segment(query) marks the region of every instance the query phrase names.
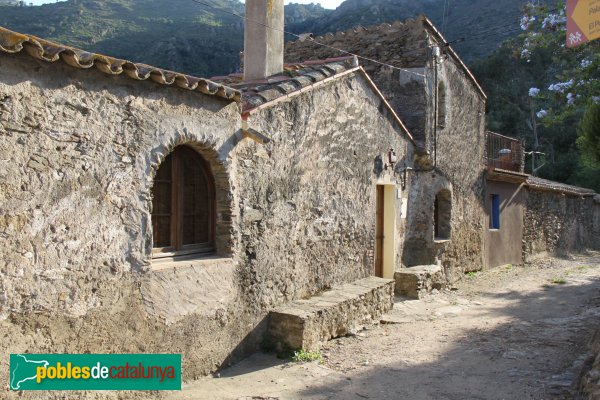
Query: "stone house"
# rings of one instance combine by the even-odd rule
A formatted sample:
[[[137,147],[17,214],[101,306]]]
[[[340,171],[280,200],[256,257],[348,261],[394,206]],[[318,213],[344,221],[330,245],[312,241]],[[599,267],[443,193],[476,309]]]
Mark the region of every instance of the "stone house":
[[[600,247],[600,197],[590,190],[543,180],[525,174],[523,144],[515,139],[484,130],[485,94],[474,77],[446,40],[425,16],[417,19],[370,27],[361,27],[286,44],[286,56],[290,60],[327,57],[336,54],[335,47],[366,56],[364,67],[411,132],[417,143],[414,170],[403,169],[404,173],[410,175],[411,189],[407,194],[407,214],[403,253],[396,266],[396,292],[416,296],[415,288],[430,289],[459,278],[465,272],[512,263],[519,264],[540,254],[554,254]],[[385,64],[371,62],[367,59],[379,60]]]
[[[485,266],[492,267],[509,264],[520,264],[536,257],[550,254],[564,255],[570,252],[591,249],[600,249],[600,196],[592,190],[551,181],[524,174],[524,144],[519,140],[492,132],[486,132],[486,162],[487,163],[485,205],[487,223],[485,231]]]
[[[525,207],[526,185],[528,175],[524,173],[524,162],[525,156],[523,143],[519,140],[491,132],[486,132],[486,148],[485,157],[487,166],[486,183],[485,207],[488,223],[485,227],[485,261],[487,266],[492,267],[508,264],[520,264],[522,260],[523,219]]]
[[[483,265],[484,219],[483,199],[485,184],[484,148],[485,144],[484,126],[486,96],[473,75],[441,34],[426,17],[370,27],[362,27],[317,37],[312,40],[297,41],[286,44],[286,56],[289,61],[337,55],[333,48],[340,48],[388,64],[384,65],[363,60],[364,68],[414,136],[417,146],[416,165],[407,173],[412,186],[407,201],[407,226],[401,263],[396,268],[435,264],[443,267],[444,280],[454,281],[466,272],[481,269]],[[331,47],[323,47],[316,43],[324,44]]]
[[[427,19],[325,36],[317,40],[375,52],[369,55],[402,68],[383,67],[309,49],[310,42],[295,42],[286,49],[290,60],[295,53],[310,60],[283,65],[283,36],[256,26],[247,26],[245,73],[208,80],[67,47],[0,28],[0,208],[0,331],[2,352],[183,353],[184,379],[194,378],[217,369],[258,348],[269,330],[269,312],[286,304],[305,304],[324,291],[374,275],[389,279],[360,284],[361,288],[374,285],[369,296],[355,286],[351,291],[372,305],[347,307],[362,310],[367,321],[391,305],[390,279],[406,267],[435,264],[431,272],[451,281],[463,273],[496,263],[485,251],[490,207],[486,187],[484,116],[485,95],[465,65]],[[536,218],[534,206],[524,208],[523,239],[537,249],[555,249],[555,232],[549,229],[539,241],[536,227],[549,221]],[[267,16],[265,3],[246,1],[247,13],[276,27],[283,24],[283,1],[272,2]],[[545,218],[574,211],[575,205],[567,200],[564,208],[549,209]],[[530,179],[528,188],[541,188],[544,183]],[[540,196],[531,193],[526,200],[534,204]]]
[[[286,65],[272,53],[283,48],[283,37],[264,37],[253,42],[267,44],[268,53],[254,62],[258,75],[225,84],[71,48],[0,28],[0,208],[0,332],[2,353],[140,353],[167,352],[182,353],[184,380],[215,370],[258,348],[266,333],[269,310],[290,301],[310,297],[324,290],[374,275],[393,277],[395,264],[403,253],[404,218],[402,201],[411,184],[397,168],[413,168],[415,140],[354,57]],[[391,305],[391,292],[374,298],[382,304],[380,312]],[[273,3],[275,18],[283,9],[283,1]],[[391,288],[390,280],[380,280],[375,287]],[[2,358],[2,376],[7,379],[7,358]]]

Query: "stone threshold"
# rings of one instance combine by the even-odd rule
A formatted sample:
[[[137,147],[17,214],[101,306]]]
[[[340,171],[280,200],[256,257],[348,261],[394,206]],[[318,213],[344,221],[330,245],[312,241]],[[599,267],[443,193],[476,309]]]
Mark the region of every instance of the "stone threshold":
[[[271,311],[269,317],[269,336],[277,351],[282,351],[302,349],[309,351],[318,351],[322,342],[338,337],[357,331],[366,325],[378,323],[381,316],[392,309],[394,298],[394,281],[376,277],[368,277],[325,292],[305,300],[297,300],[279,307]]]

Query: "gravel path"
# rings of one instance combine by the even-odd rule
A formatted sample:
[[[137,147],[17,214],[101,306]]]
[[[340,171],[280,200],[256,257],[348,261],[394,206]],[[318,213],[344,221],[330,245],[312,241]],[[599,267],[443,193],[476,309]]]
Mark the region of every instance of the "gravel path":
[[[271,355],[257,354],[220,373],[220,377],[205,378],[184,385],[183,392],[173,393],[173,399],[409,399],[573,399],[576,389],[575,384],[589,356],[589,341],[594,331],[600,327],[600,254],[593,253],[564,259],[548,258],[520,267],[507,266],[467,276],[453,288],[433,294],[422,300],[397,299],[394,310],[383,318],[383,323],[350,336],[329,341],[322,349],[323,363],[293,363],[281,361]]]

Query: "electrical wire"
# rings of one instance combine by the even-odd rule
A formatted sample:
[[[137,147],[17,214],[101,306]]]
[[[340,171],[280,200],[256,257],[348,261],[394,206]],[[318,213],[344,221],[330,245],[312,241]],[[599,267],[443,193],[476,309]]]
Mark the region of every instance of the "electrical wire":
[[[309,40],[310,43],[320,46],[370,62],[388,67],[394,69],[399,70],[425,78],[425,75],[407,69],[383,62],[323,43],[319,42],[313,38],[305,35],[301,35],[281,29],[275,28],[261,22],[250,19],[234,12],[219,8],[200,0],[190,0],[196,3],[204,6],[216,11],[235,16],[244,20],[264,27],[276,31],[292,36],[302,41]],[[508,35],[520,31],[521,27],[515,27],[513,22],[509,24],[497,26],[488,30],[480,31],[467,37],[458,38],[447,42],[444,46],[448,46],[452,43],[463,42],[468,42],[486,35],[495,34],[504,34]],[[445,0],[442,27],[442,32],[445,32],[449,18],[450,0]],[[430,47],[421,47],[402,52],[403,55],[411,54],[430,49]],[[548,13],[558,11],[558,8],[548,9]]]
[[[459,41],[464,42],[470,41],[474,38],[476,38],[490,34],[510,34],[521,31],[523,30],[519,26],[515,26],[515,21],[507,24],[496,26],[487,30],[483,30],[468,36],[454,39],[449,42],[455,42]],[[512,21],[513,17],[516,20],[524,14],[520,13],[510,18]],[[548,10],[549,13],[559,11],[559,8],[552,8]]]
[[[445,28],[446,14],[447,10],[448,0],[444,0],[444,5],[442,17],[442,34],[446,35],[445,34]]]
[[[318,42],[313,39],[309,39],[311,43],[331,49],[341,53],[356,57],[363,60],[388,67],[394,69],[399,70],[425,78],[425,75],[386,63],[350,52],[346,50],[322,43]],[[299,39],[305,40],[306,38],[300,35],[281,29],[275,28],[263,23],[248,18],[233,12],[213,6],[200,0],[190,0],[196,3],[217,11],[233,15],[244,20],[264,27],[276,31],[296,37]]]
[[[450,42],[461,42],[480,41],[486,36],[507,36],[511,34],[517,33],[522,30],[518,27],[512,29],[502,30],[488,31],[484,33],[472,35],[465,37],[461,37],[453,40]]]
[[[444,19],[442,27],[442,31],[444,35],[445,35],[448,22],[449,22],[450,12],[450,0],[446,0],[446,5],[445,10]]]

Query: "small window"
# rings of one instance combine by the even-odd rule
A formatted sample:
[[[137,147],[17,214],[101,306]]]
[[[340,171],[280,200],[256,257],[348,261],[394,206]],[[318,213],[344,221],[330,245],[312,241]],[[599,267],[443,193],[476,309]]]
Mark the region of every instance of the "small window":
[[[437,193],[434,202],[434,239],[439,240],[446,240],[450,239],[451,233],[451,194],[449,190],[445,189]]]
[[[490,229],[500,229],[500,198],[498,194],[492,194],[490,197],[490,208],[491,206],[490,215]]]
[[[214,239],[214,191],[212,177],[208,164],[197,152],[186,146],[178,146],[166,157],[157,170],[152,191],[153,197],[152,201],[153,253],[154,257],[173,256],[213,251]]]

